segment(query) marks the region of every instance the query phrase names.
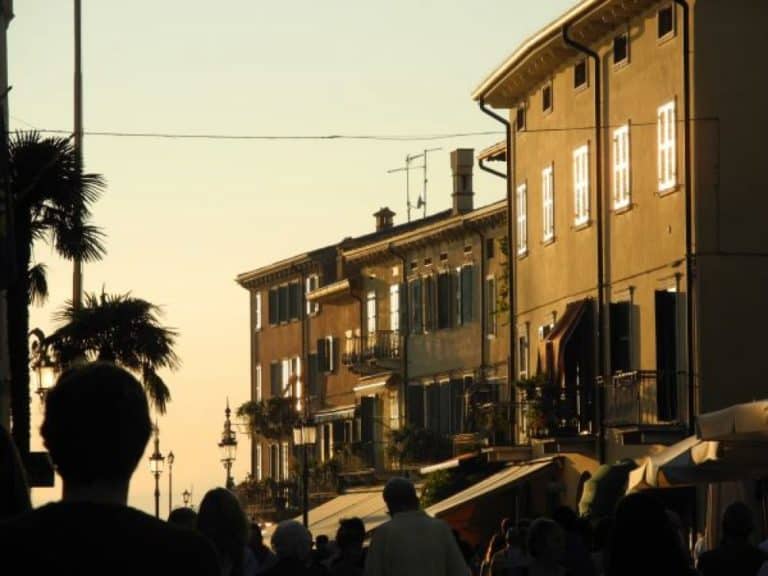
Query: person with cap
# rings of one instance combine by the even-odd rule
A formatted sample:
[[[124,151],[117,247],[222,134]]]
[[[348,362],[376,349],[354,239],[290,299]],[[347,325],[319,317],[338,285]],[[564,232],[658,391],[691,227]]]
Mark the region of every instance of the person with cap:
[[[414,485],[407,478],[397,477],[389,480],[384,488],[383,497],[391,517],[390,521],[378,527],[373,534],[365,565],[365,576],[469,576],[469,570],[449,526],[441,520],[430,517],[420,508]]]

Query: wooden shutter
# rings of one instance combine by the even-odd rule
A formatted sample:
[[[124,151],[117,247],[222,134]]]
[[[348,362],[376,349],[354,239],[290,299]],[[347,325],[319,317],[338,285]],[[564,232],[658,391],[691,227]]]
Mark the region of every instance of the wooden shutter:
[[[407,420],[409,424],[415,427],[422,428],[424,427],[424,388],[421,386],[407,386],[406,405],[406,410]]]
[[[451,289],[452,283],[452,275],[449,273],[442,273],[438,275],[437,298],[437,329],[451,328],[451,315],[454,303],[454,296]]]
[[[611,368],[612,372],[626,371],[631,370],[630,331],[630,320],[631,306],[629,301],[610,304],[610,336]]]
[[[464,266],[461,270],[461,276],[460,280],[461,286],[461,319],[462,325],[473,321],[473,304],[474,270],[473,266]]]
[[[268,303],[269,324],[274,325],[279,322],[278,307],[278,294],[277,289],[273,288],[269,290]]]
[[[421,333],[423,330],[423,318],[422,287],[422,283],[421,279],[416,279],[410,282],[410,303],[409,301],[411,320],[411,324],[410,328],[412,333]]]
[[[278,292],[278,321],[282,323],[283,322],[287,322],[288,318],[288,286],[284,285],[279,287]]]
[[[424,326],[425,330],[430,331],[435,329],[435,284],[433,276],[429,276],[423,279],[423,289],[424,295],[423,299],[424,303]]]
[[[329,372],[329,361],[327,345],[327,341],[325,338],[317,339],[317,360],[319,371],[324,372]]]
[[[300,287],[298,282],[293,282],[288,285],[288,320],[294,320],[299,318],[299,314],[301,302],[301,294]]]
[[[272,397],[278,397],[282,396],[282,366],[280,362],[273,362],[270,366],[270,391]]]

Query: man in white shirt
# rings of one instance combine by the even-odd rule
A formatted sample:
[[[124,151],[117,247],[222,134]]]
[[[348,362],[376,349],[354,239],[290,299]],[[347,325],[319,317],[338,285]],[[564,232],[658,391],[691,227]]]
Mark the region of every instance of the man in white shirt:
[[[470,572],[448,525],[442,521],[429,516],[419,508],[419,501],[412,483],[404,478],[393,478],[386,484],[383,495],[392,519],[378,528],[374,533],[367,556],[365,571],[365,576],[469,576]]]

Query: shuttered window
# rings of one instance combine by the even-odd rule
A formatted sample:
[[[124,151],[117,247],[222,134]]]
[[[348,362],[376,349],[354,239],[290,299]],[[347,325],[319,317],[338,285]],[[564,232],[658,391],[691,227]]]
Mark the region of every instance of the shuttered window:
[[[410,299],[409,306],[411,317],[410,321],[412,333],[420,333],[424,331],[423,319],[422,280],[417,278],[411,281],[409,286],[410,290]]]
[[[437,329],[446,329],[452,327],[452,313],[454,308],[455,296],[452,289],[453,281],[452,275],[448,272],[443,272],[438,275],[437,288],[438,303],[437,304]]]

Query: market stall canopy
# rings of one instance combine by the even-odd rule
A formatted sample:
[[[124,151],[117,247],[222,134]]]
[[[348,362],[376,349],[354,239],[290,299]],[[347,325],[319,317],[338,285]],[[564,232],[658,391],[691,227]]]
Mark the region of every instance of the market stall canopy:
[[[645,459],[638,468],[630,472],[627,492],[653,488],[660,488],[736,480],[740,480],[752,477],[756,478],[768,474],[768,460],[765,456],[765,447],[751,442],[742,442],[738,443],[710,441],[691,436]]]
[[[697,419],[697,436],[703,440],[732,441],[768,441],[768,400],[752,402],[734,405],[722,410],[699,415]]]
[[[611,515],[618,501],[625,493],[630,472],[638,466],[631,458],[616,463],[601,465],[595,472],[593,476],[586,481],[583,493],[579,503],[579,515],[595,518],[599,518]]]

